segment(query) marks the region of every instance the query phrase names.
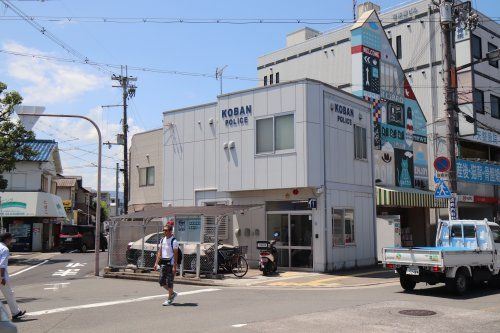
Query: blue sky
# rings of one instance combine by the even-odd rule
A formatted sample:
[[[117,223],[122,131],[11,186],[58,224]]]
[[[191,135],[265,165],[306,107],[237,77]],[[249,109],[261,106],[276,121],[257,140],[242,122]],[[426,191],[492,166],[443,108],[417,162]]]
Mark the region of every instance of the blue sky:
[[[305,25],[299,24],[227,25],[223,24],[168,24],[138,23],[134,24],[59,22],[40,21],[41,25],[89,59],[100,62],[213,74],[217,66],[228,65],[225,74],[256,78],[257,57],[285,46],[286,34]],[[99,122],[106,140],[113,141],[120,128],[121,108],[100,109],[101,105],[120,104],[121,95],[118,89],[112,87],[110,77],[91,66],[32,59],[0,53],[0,80],[22,93],[27,105],[46,105],[47,112],[89,115]],[[172,17],[195,18],[319,18],[350,19],[352,15],[352,1],[346,0],[304,2],[295,0],[281,1],[135,1],[121,0],[107,1],[48,0],[44,1],[12,1],[28,15],[75,17]],[[214,78],[208,78],[140,72],[130,72],[138,78],[136,96],[131,103],[130,112],[131,133],[161,127],[162,111],[196,104],[214,101],[219,90],[219,84]],[[61,156],[65,174],[80,174],[84,176],[84,185],[95,187],[95,167],[89,167],[96,159],[95,136],[90,126],[76,121],[41,121],[35,127],[38,138],[52,138],[60,142]],[[26,53],[33,53],[68,58],[72,56],[24,21],[14,20],[0,20],[0,49]],[[114,166],[121,155],[119,147],[105,150],[103,189],[114,190]],[[496,0],[476,0],[472,3],[491,17],[500,17],[500,3]],[[224,91],[228,92],[254,87],[258,82],[241,80],[224,80]],[[379,0],[382,10],[397,5],[402,1]],[[321,32],[336,25],[310,25]],[[1,6],[0,15],[10,16],[15,14]]]

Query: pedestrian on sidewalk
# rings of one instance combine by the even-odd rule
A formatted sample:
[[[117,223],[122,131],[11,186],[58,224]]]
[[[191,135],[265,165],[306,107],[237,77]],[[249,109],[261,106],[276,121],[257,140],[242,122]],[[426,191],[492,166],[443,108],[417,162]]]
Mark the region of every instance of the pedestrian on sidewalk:
[[[26,312],[25,310],[21,310],[18,305],[15,299],[14,293],[10,285],[10,280],[8,272],[8,261],[10,253],[9,251],[9,247],[13,239],[12,234],[8,233],[2,233],[0,236],[0,276],[1,280],[0,283],[0,288],[7,302],[10,309],[13,320],[21,318]]]
[[[162,304],[165,306],[171,305],[178,294],[173,289],[174,278],[177,272],[178,252],[178,243],[173,234],[173,227],[171,224],[167,224],[163,229],[164,235],[160,242],[156,257],[154,268],[156,270],[160,269],[159,285],[168,290],[168,299]]]

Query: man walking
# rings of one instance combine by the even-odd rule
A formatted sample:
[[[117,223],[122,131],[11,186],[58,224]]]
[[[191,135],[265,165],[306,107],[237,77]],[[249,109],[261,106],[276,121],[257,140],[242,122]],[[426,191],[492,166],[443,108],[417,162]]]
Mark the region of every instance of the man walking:
[[[0,235],[0,279],[1,277],[0,285],[0,289],[6,299],[10,309],[13,320],[21,318],[26,312],[25,310],[21,310],[17,304],[16,299],[15,301],[14,293],[10,285],[10,279],[8,273],[8,260],[10,253],[8,248],[11,243],[13,238],[12,234],[8,233],[4,233]]]
[[[168,224],[163,228],[164,236],[160,242],[156,257],[154,269],[157,270],[160,263],[160,272],[159,285],[168,290],[168,299],[162,304],[165,306],[171,305],[177,294],[173,289],[173,283],[175,275],[176,275],[178,258],[178,243],[173,234],[173,225]]]

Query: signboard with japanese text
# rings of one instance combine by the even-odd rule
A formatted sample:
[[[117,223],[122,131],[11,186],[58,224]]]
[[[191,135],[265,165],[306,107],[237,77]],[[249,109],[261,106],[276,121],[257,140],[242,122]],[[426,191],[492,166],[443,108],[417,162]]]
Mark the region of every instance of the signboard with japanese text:
[[[200,243],[202,226],[202,217],[194,215],[195,216],[176,216],[175,223],[175,236],[177,240],[181,242]]]
[[[457,159],[456,164],[457,178],[459,181],[488,184],[495,185],[500,185],[500,165],[496,165],[487,163],[476,162],[459,159]]]

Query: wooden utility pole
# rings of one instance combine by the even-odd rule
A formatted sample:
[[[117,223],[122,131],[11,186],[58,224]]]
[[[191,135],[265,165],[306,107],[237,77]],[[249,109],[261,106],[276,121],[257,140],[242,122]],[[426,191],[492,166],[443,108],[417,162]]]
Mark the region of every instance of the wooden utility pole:
[[[123,136],[123,161],[124,169],[123,167],[124,185],[124,214],[128,214],[129,188],[129,178],[128,155],[128,125],[127,104],[127,100],[135,96],[136,86],[129,82],[137,81],[137,77],[128,76],[127,66],[125,66],[125,75],[123,75],[123,65],[120,76],[112,75],[112,80],[118,81],[120,85],[114,87],[122,88],[123,112],[122,126]],[[117,199],[118,197],[118,193],[116,193]]]

